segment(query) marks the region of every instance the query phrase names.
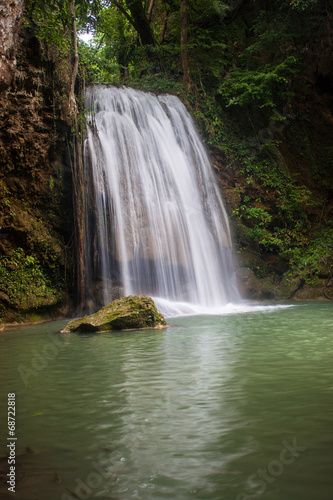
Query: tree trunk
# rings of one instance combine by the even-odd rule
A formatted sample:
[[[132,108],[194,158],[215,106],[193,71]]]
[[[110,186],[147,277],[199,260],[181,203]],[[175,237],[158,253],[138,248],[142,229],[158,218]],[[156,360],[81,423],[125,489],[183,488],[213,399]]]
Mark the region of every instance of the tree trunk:
[[[188,37],[187,28],[188,24],[187,15],[187,0],[180,0],[180,10],[181,32],[181,56],[183,72],[183,79],[184,85],[186,85],[188,90],[190,91],[192,87],[192,80],[190,74],[190,67],[187,47],[188,41]]]
[[[72,17],[73,29],[74,64],[72,70],[71,81],[71,85],[69,97],[69,104],[70,108],[73,113],[73,121],[75,129],[75,133],[73,151],[73,155],[72,174],[74,190],[74,217],[75,237],[76,259],[76,275],[77,313],[82,312],[85,304],[85,214],[85,202],[82,145],[81,139],[79,137],[79,127],[77,119],[78,109],[75,93],[75,83],[78,72],[79,60],[78,52],[77,35],[75,12],[75,0],[71,0],[69,6]]]
[[[25,3],[25,0],[13,0],[9,2],[8,0],[0,0],[0,38],[1,42],[0,47],[0,91],[9,87],[13,77],[16,65],[16,56],[15,58],[19,37],[19,33],[22,20]]]
[[[167,31],[169,15],[169,11],[167,11],[165,17],[163,27],[161,38],[160,44],[163,44],[164,42]]]
[[[155,45],[156,44],[150,25],[149,21],[144,10],[141,0],[126,0],[126,4],[136,25],[136,29],[140,37],[141,41],[143,45]]]
[[[73,35],[74,57],[74,63],[72,71],[71,84],[70,92],[69,97],[69,105],[71,110],[76,113],[77,111],[77,105],[75,95],[75,83],[78,71],[79,61],[77,41],[76,19],[75,18],[75,0],[71,0],[69,5],[70,11],[73,17]]]
[[[154,3],[155,0],[150,0],[150,2],[148,10],[148,14],[149,22],[151,21],[152,11],[153,11]]]
[[[126,0],[125,4],[130,13],[129,14],[123,4],[119,1],[114,0],[113,3],[125,16],[135,29],[139,35],[142,45],[151,45],[155,46],[156,42],[150,25],[149,19],[146,14],[141,0]]]

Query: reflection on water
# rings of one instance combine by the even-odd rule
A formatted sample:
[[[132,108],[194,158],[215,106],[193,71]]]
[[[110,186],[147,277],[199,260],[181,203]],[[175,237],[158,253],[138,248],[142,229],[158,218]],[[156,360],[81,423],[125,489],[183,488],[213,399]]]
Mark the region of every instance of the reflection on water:
[[[111,333],[96,335],[58,334],[65,322],[49,323],[5,331],[0,334],[1,350],[1,452],[6,453],[7,392],[16,392],[17,418],[17,500],[86,498],[158,500],[162,499],[239,500],[254,498],[273,500],[327,500],[331,494],[333,381],[332,348],[333,309],[331,304],[310,304],[284,309],[251,312],[221,316],[202,316],[175,318],[168,330]],[[0,481],[6,473],[6,459],[0,460]],[[0,492],[5,499],[7,488],[3,482]]]

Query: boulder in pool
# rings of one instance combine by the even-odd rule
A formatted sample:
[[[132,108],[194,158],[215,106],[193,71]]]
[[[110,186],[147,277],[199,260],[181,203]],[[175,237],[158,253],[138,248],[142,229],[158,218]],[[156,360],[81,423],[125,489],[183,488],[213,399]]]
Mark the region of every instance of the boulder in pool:
[[[124,330],[162,328],[167,326],[165,319],[158,311],[153,300],[149,297],[145,296],[128,296],[113,301],[94,314],[69,322],[62,332],[101,332],[115,330]]]

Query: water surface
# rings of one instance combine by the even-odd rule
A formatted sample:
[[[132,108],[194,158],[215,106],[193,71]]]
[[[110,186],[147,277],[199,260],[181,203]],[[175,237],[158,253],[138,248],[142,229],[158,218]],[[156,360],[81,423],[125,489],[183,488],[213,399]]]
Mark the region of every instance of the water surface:
[[[1,455],[6,452],[7,393],[16,392],[17,424],[17,494],[7,497],[25,500],[50,500],[78,498],[163,500],[168,499],[191,500],[243,500],[257,498],[268,500],[327,500],[332,497],[333,395],[333,305],[316,303],[299,305],[284,309],[272,309],[220,316],[190,316],[171,319],[172,326],[165,330],[109,333],[97,335],[58,334],[66,322],[55,322],[12,329],[0,333],[1,351]],[[0,464],[1,475],[7,466],[3,459]],[[6,499],[6,489],[2,484],[1,496]]]

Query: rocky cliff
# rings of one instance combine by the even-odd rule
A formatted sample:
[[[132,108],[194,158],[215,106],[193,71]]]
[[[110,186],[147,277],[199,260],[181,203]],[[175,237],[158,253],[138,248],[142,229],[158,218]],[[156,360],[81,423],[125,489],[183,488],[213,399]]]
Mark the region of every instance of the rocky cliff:
[[[72,123],[68,103],[71,57],[37,38],[31,26],[25,22],[16,43],[12,39],[11,60],[8,54],[7,70],[2,64],[1,73],[2,89],[0,95],[0,257],[0,321],[34,320],[66,310],[73,279],[73,261],[72,252],[73,242],[71,160],[72,151],[69,143]],[[15,28],[20,24],[15,19]],[[14,65],[14,52],[16,61]]]

